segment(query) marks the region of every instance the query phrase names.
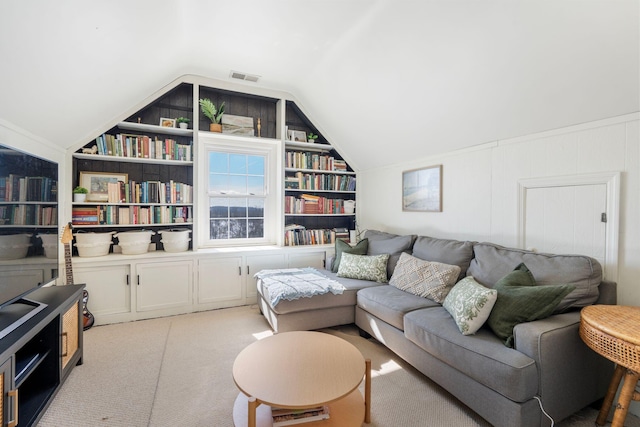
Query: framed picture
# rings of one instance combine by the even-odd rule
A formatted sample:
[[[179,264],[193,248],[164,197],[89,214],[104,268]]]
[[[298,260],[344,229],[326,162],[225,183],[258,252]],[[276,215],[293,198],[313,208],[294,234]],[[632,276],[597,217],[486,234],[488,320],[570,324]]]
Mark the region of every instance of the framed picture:
[[[290,141],[301,142],[307,142],[306,133],[303,131],[292,130],[288,130],[288,138]]]
[[[402,205],[403,211],[413,211],[442,212],[442,165],[438,165],[424,168],[406,171],[403,172],[402,187]]]
[[[164,118],[160,118],[160,126],[163,127],[170,127],[175,128],[176,126],[176,119]]]
[[[79,185],[88,189],[89,192],[87,196],[87,201],[104,202],[108,200],[108,183],[119,182],[119,181],[128,182],[128,174],[124,173],[89,172],[81,172],[80,173]]]

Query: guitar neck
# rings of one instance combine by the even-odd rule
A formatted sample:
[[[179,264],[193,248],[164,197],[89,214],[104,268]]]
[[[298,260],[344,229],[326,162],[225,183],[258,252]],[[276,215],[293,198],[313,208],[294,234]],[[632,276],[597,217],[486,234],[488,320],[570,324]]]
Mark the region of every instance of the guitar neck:
[[[64,244],[65,262],[66,278],[66,282],[69,286],[74,284],[73,279],[72,262],[71,257],[71,251],[70,244],[66,243],[68,244]]]

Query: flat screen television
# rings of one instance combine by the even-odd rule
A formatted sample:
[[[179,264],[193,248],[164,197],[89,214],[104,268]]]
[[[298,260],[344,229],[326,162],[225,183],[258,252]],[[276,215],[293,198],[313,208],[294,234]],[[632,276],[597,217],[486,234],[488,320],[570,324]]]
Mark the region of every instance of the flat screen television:
[[[58,164],[54,162],[0,144],[0,339],[47,306],[29,298],[30,293],[46,284],[54,283],[59,274],[58,269],[59,240],[58,235]]]

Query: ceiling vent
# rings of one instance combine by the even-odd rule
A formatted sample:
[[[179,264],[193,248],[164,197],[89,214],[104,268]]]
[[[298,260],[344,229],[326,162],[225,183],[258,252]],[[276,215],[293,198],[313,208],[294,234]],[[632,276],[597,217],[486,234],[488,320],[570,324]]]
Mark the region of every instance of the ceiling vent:
[[[232,70],[230,74],[230,78],[238,79],[251,82],[256,82],[259,80],[260,76],[240,72]]]

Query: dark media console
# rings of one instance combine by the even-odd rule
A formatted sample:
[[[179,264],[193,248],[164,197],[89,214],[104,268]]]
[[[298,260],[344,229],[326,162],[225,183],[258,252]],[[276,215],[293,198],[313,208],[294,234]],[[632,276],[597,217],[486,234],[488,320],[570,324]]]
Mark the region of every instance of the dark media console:
[[[42,416],[73,367],[82,362],[83,346],[82,309],[82,292],[85,285],[48,286],[35,290],[27,295],[28,302],[22,301],[0,309],[0,325],[10,325],[10,331],[0,339],[0,386],[2,393],[0,400],[0,410],[2,414],[2,424],[11,427],[34,426]]]

